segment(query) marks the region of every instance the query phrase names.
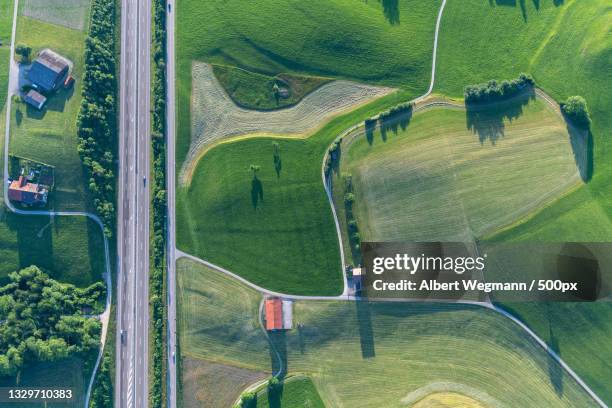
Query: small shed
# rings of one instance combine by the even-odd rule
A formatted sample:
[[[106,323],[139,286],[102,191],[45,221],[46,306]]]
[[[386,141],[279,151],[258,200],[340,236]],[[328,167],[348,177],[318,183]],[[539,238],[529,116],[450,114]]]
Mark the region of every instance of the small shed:
[[[38,110],[41,110],[45,104],[47,100],[47,98],[43,95],[35,90],[31,89],[25,94],[23,98],[24,102],[32,106]]]
[[[352,269],[352,276],[353,284],[355,292],[358,292],[362,290],[363,283],[363,279],[365,274],[365,270],[364,270],[360,267],[356,267]]]
[[[269,331],[281,330],[283,328],[282,315],[282,303],[281,299],[277,298],[269,298],[265,300],[265,316],[266,330]]]
[[[282,301],[283,323],[283,329],[288,330],[292,329],[293,325],[292,326],[293,316],[293,302],[290,300],[284,300]]]

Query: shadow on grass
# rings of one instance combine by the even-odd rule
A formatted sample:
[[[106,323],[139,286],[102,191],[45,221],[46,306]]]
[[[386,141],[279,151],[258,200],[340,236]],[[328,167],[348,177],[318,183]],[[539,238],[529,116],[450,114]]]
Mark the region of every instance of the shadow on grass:
[[[269,349],[271,364],[271,370],[273,374],[280,373],[276,376],[281,382],[288,372],[287,351],[287,343],[286,332],[282,330],[268,333],[271,346]]]
[[[552,358],[548,358],[548,366],[549,378],[554,389],[558,396],[563,396],[563,369],[557,361]],[[547,304],[547,318],[548,322],[549,334],[548,344],[551,349],[561,358],[561,353],[558,341],[556,337],[553,332],[550,310],[549,309],[551,304]]]
[[[504,136],[505,130],[504,120],[512,121],[520,117],[523,113],[523,107],[536,98],[534,88],[530,88],[524,94],[511,100],[494,103],[474,103],[466,104],[466,127],[474,133],[478,135],[480,144],[484,144],[487,140],[493,145]]]
[[[73,86],[68,89],[60,89],[47,97],[47,102],[42,110],[38,110],[31,106],[26,104],[26,116],[31,119],[38,120],[42,120],[48,111],[60,112],[64,112],[68,102],[73,96],[75,87]]]
[[[585,182],[589,182],[592,176],[594,167],[593,158],[593,136],[590,130],[579,129],[569,123],[566,118],[567,130],[570,136],[570,142],[577,168],[578,168],[581,178]]]
[[[373,358],[376,356],[375,347],[375,343],[372,325],[371,303],[366,299],[363,300],[355,301],[356,313],[357,321],[359,330],[361,353],[363,359]]]
[[[251,182],[251,199],[254,210],[255,208],[256,210],[260,202],[263,202],[264,193],[263,192],[263,186],[261,182],[255,174]]]
[[[383,8],[383,14],[386,20],[392,25],[396,25],[400,24],[399,0],[380,0],[382,4]]]
[[[51,226],[51,217],[45,216],[24,216],[11,213],[7,213],[7,226],[16,234],[19,262],[19,268],[24,268],[32,265],[36,265],[42,270],[55,279],[59,278],[53,269],[53,242]]]

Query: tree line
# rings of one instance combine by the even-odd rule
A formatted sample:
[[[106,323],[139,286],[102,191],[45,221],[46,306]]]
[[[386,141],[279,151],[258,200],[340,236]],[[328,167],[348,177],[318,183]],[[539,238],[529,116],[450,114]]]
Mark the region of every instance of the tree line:
[[[115,216],[115,201],[114,148],[116,140],[116,73],[115,50],[115,1],[92,0],[89,32],[85,42],[84,71],[81,106],[77,118],[78,151],[86,171],[87,183],[93,198],[93,203],[104,224],[104,232],[109,238],[114,230]]]
[[[465,104],[490,102],[494,102],[509,98],[518,94],[526,88],[528,87],[532,87],[536,84],[534,80],[529,74],[521,73],[518,78],[510,80],[505,80],[500,83],[495,80],[491,80],[486,83],[465,86],[464,91]]]
[[[167,199],[166,188],[166,31],[166,0],[155,0],[153,4],[154,8],[153,57],[154,73],[153,77],[152,126],[153,174],[152,193],[153,233],[151,241],[152,263],[150,282],[153,330],[153,371],[151,393],[151,408],[161,408],[165,400],[166,340],[166,309],[165,296],[166,266]]]
[[[85,288],[78,288],[71,284],[61,283],[51,278],[35,266],[31,266],[9,274],[9,284],[0,288],[0,369],[0,375],[14,375],[29,363],[60,360],[79,353],[85,353],[98,347],[101,329],[101,323],[97,320],[85,316],[85,310],[102,311],[106,290],[102,282],[95,283]]]

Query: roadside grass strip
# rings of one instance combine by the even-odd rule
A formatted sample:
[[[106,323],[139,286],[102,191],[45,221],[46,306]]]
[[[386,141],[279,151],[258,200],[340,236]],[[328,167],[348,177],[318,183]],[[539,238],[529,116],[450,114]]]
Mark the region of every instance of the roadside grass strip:
[[[340,171],[352,174],[355,186],[356,202],[356,218],[361,228],[364,239],[373,241],[432,240],[469,242],[517,220],[581,184],[580,168],[583,164],[585,147],[580,134],[569,134],[565,122],[549,105],[538,99],[529,101],[526,97],[520,101],[498,105],[473,113],[455,109],[435,108],[415,114],[406,128],[381,133],[380,128],[373,133],[371,146],[365,135],[358,136],[345,151]]]
[[[305,136],[314,132],[333,117],[356,108],[373,100],[393,92],[392,88],[365,85],[347,81],[333,81],[320,87],[304,97],[297,105],[285,109],[265,112],[241,108],[234,103],[216,78],[210,65],[196,62],[193,67],[192,143],[180,178],[183,184],[188,184],[194,168],[205,151],[205,147],[217,141],[232,137],[248,135],[260,135]]]
[[[42,21],[81,31],[85,31],[89,14],[90,0],[24,0],[20,3],[22,15]]]
[[[183,357],[268,372],[276,371],[279,365],[276,352],[282,357],[282,364],[289,373],[303,373],[309,375],[326,406],[397,407],[416,390],[433,384],[432,393],[451,392],[463,394],[487,406],[594,406],[594,402],[561,368],[546,352],[517,326],[491,310],[459,304],[376,303],[339,301],[299,301],[294,303],[294,329],[271,334],[272,349],[258,322],[258,311],[261,295],[226,276],[182,258],[178,262],[179,308],[179,335]],[[215,391],[224,378],[217,378],[207,383],[198,380],[203,393]]]

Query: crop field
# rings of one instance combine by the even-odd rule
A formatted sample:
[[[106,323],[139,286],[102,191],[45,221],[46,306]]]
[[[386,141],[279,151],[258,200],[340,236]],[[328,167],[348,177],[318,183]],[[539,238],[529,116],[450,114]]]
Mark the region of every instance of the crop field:
[[[392,92],[392,88],[369,86],[346,81],[334,81],[322,86],[308,95],[299,103],[293,107],[279,110],[265,112],[241,108],[233,102],[214,75],[211,65],[200,63],[193,63],[193,113],[192,141],[182,174],[182,181],[188,184],[193,168],[208,146],[217,141],[237,136],[252,135],[284,135],[305,136],[314,132],[333,117],[353,109],[368,102]]]
[[[76,30],[85,31],[89,15],[90,0],[24,0],[20,5],[22,15],[49,23],[59,25]]]
[[[97,224],[83,217],[20,216],[5,211],[1,216],[0,227],[0,285],[7,284],[7,274],[31,265],[36,265],[56,279],[63,282],[69,282],[81,287],[87,286],[102,279],[102,274],[104,270],[104,259],[102,234]]]
[[[28,402],[27,406],[33,408],[83,408],[85,395],[90,375],[91,367],[92,362],[90,361],[86,364],[83,357],[72,357],[67,359],[52,363],[46,362],[42,363],[38,363],[20,372],[17,377],[0,377],[0,387],[7,387],[43,388],[69,388],[73,390],[74,400],[67,403],[32,403]],[[0,408],[14,408],[16,402],[4,403],[0,403]],[[93,353],[88,359],[92,360],[96,357]]]
[[[8,85],[9,62],[11,30],[13,11],[13,0],[0,0],[0,113],[4,106]]]
[[[326,408],[321,399],[313,383],[308,377],[297,376],[291,377],[284,382],[280,395],[269,395],[265,389],[257,394],[257,408],[279,408],[284,407],[289,408]]]
[[[75,86],[68,90],[62,89],[50,98],[44,110],[40,112],[24,104],[14,104],[11,127],[10,153],[55,166],[55,190],[49,194],[49,207],[58,210],[85,210],[89,202],[83,168],[77,150],[76,119],[80,104],[80,100],[85,34],[79,31],[21,16],[18,21],[17,34],[17,42],[28,44],[33,50],[33,55],[45,48],[51,48],[71,60],[74,64]]]
[[[474,114],[456,109],[439,108],[416,114],[406,129],[384,136],[377,130],[370,145],[366,137],[360,136],[345,150],[341,171],[353,174],[356,198],[356,218],[364,239],[374,241],[433,240],[469,242],[516,220],[581,183],[579,168],[583,160],[584,147],[581,142],[581,135],[569,135],[564,120],[542,101],[524,99],[520,101],[498,105]]]
[[[401,405],[401,401],[419,391],[423,398],[431,393],[451,392],[463,394],[487,406],[593,406],[587,395],[567,376],[545,352],[519,329],[502,316],[489,310],[456,304],[359,303],[340,301],[299,301],[294,305],[294,321],[303,327],[273,336],[272,340],[289,373],[296,372],[309,374],[326,406],[392,407]],[[223,275],[186,260],[178,260],[179,304],[179,335],[182,357],[255,370],[271,372],[279,364],[256,320],[260,295]],[[201,392],[215,392],[217,382],[210,382]]]

